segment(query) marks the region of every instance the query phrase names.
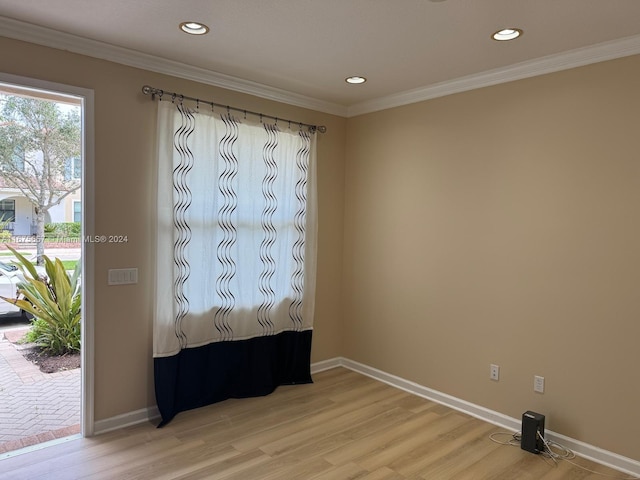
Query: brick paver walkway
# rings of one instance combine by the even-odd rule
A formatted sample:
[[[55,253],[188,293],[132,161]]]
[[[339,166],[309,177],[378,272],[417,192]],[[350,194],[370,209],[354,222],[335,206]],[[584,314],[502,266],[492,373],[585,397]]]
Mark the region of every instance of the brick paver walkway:
[[[0,333],[0,453],[79,432],[81,400],[81,380],[80,369],[65,371],[49,374],[41,372],[39,368],[24,358],[20,352]]]

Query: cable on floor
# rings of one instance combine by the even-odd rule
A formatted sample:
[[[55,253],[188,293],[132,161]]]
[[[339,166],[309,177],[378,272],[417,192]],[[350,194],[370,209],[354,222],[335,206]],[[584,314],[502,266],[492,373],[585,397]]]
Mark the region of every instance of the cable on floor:
[[[565,461],[587,472],[609,478],[619,480],[640,480],[640,477],[630,475],[626,476],[622,476],[597,472],[572,461],[577,455],[570,449],[557,442],[546,440],[539,432],[537,433],[544,445],[544,451],[540,454],[548,464],[557,466],[558,461]],[[514,433],[508,432],[495,432],[489,435],[490,440],[501,445],[515,446],[520,447],[521,443],[521,432]],[[507,439],[500,439],[500,437],[507,437]],[[550,459],[553,463],[549,463]]]

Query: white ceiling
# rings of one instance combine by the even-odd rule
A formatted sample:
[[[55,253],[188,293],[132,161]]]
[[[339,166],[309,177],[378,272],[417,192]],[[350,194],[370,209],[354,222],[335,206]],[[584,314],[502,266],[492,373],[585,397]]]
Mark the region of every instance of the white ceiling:
[[[29,40],[133,64],[137,62],[150,69],[174,72],[186,63],[185,76],[219,85],[226,82],[233,88],[280,100],[289,95],[292,103],[346,115],[416,100],[457,90],[507,80],[640,52],[640,0],[203,0],[0,0],[0,35]],[[179,22],[199,21],[211,27],[211,33],[200,38],[179,32]],[[524,36],[512,42],[496,42],[489,37],[494,31],[507,27],[523,28]],[[360,87],[344,83],[348,75],[364,75],[369,81]],[[56,33],[65,32],[82,39]]]

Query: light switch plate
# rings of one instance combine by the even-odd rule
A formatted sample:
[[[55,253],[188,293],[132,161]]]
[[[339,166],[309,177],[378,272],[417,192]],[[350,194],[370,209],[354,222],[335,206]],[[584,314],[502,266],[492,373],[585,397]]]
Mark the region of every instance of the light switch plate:
[[[108,269],[108,285],[117,285],[138,284],[138,268],[127,268],[125,269]]]

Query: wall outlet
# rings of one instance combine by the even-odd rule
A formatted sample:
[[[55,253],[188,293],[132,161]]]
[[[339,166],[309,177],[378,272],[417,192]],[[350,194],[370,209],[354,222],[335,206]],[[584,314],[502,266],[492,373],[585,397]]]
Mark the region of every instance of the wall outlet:
[[[537,376],[534,376],[534,391],[538,393],[544,393],[545,380],[544,377],[535,375]]]
[[[496,381],[500,380],[499,379],[499,371],[500,367],[498,365],[494,364],[490,364],[490,379]]]

